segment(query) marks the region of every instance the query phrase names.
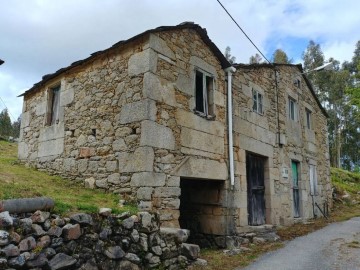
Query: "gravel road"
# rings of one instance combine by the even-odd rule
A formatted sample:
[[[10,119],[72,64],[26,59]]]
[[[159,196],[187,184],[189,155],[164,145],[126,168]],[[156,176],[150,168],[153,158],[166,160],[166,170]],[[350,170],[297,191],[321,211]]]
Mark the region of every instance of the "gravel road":
[[[302,237],[300,237],[288,242],[285,247],[273,252],[268,253],[262,256],[255,262],[246,268],[242,269],[249,270],[360,270],[360,217],[356,217],[344,222],[334,223],[322,229]]]

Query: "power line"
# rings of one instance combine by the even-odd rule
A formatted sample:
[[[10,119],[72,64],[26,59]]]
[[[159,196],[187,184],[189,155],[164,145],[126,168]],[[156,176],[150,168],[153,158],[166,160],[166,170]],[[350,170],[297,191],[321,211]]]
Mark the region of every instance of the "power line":
[[[1,97],[0,95],[0,100],[4,105],[8,112],[11,117],[12,119],[13,117],[13,121],[16,121],[15,117],[12,115],[10,111],[6,105],[4,101]]]
[[[240,26],[228,11],[220,1],[221,0],[217,0],[217,1],[229,16],[232,20],[242,32],[251,43],[257,50],[268,63],[272,64],[260,50],[250,38]]]

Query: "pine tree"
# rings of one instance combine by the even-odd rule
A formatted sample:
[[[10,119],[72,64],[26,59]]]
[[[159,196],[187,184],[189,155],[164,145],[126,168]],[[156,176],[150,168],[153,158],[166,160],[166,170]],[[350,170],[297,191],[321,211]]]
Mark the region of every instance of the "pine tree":
[[[4,109],[0,114],[0,136],[7,138],[8,137],[12,135],[12,126],[10,117],[7,109]]]
[[[19,138],[20,134],[20,133],[21,117],[17,117],[19,118],[14,122],[12,124],[12,136],[15,138]]]

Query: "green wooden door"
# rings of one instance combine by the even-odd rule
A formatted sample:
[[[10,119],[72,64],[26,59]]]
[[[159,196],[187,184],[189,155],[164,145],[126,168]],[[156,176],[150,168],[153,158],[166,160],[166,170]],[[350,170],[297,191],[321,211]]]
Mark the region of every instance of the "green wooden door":
[[[294,217],[300,217],[300,205],[299,186],[299,179],[298,166],[298,162],[294,161],[292,161],[292,170],[293,192],[294,213]]]

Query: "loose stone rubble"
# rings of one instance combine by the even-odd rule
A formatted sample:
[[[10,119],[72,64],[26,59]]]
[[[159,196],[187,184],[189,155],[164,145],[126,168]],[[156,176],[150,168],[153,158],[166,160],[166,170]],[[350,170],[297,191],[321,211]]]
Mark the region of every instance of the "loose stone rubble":
[[[7,212],[0,213],[0,269],[49,269],[53,270],[68,269],[98,270],[117,269],[149,269],[162,267],[166,269],[185,269],[190,263],[205,264],[204,260],[198,259],[199,253],[199,246],[185,243],[189,234],[188,230],[169,228],[160,228],[158,215],[145,212],[141,212],[136,215],[124,214],[118,216],[110,215],[106,210],[104,215],[92,215],[81,213],[75,214],[66,219],[48,212],[37,211],[34,213],[11,215]]]

